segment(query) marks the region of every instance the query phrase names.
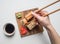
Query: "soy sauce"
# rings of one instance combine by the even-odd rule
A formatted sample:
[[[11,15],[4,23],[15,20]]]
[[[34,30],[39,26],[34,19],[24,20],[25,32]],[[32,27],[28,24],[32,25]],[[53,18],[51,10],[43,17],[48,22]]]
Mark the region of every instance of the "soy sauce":
[[[5,31],[10,34],[11,33],[13,33],[15,29],[14,25],[12,24],[8,23],[5,28]]]

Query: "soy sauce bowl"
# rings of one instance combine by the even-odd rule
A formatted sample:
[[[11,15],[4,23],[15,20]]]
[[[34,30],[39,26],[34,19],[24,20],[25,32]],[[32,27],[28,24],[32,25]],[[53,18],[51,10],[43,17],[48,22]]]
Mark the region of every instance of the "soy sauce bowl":
[[[10,37],[11,35],[12,37],[15,33],[15,28],[13,24],[11,23],[6,23],[3,28],[3,30],[5,35]]]

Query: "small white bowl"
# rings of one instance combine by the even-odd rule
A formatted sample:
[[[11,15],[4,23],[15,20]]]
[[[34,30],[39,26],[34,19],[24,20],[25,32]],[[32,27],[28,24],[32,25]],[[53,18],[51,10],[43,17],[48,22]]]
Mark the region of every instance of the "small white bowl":
[[[11,33],[7,33],[5,29],[6,25],[9,24],[13,25],[14,26],[13,24],[11,23],[6,23],[3,28],[3,31],[6,36],[11,36],[15,34],[15,27],[14,27],[14,31]]]

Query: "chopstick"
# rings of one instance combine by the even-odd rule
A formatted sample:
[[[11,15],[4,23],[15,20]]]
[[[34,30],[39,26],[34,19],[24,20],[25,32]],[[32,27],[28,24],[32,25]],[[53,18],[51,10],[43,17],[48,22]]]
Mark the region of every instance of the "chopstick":
[[[38,13],[42,10],[56,3],[60,1],[60,0],[58,0],[46,6],[41,9],[40,9],[33,11],[37,13],[38,11]],[[59,9],[53,11],[45,15],[42,16],[46,16],[49,15],[58,11],[60,11],[60,7]]]
[[[43,15],[44,17],[54,13],[58,11],[60,11],[60,9],[56,9],[58,10],[55,10],[45,15]]]

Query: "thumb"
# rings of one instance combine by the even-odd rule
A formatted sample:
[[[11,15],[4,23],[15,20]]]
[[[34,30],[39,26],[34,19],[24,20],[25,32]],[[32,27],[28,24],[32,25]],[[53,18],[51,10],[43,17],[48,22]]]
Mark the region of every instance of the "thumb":
[[[41,19],[41,16],[38,14],[34,12],[32,12],[32,14],[35,18],[40,19]]]

